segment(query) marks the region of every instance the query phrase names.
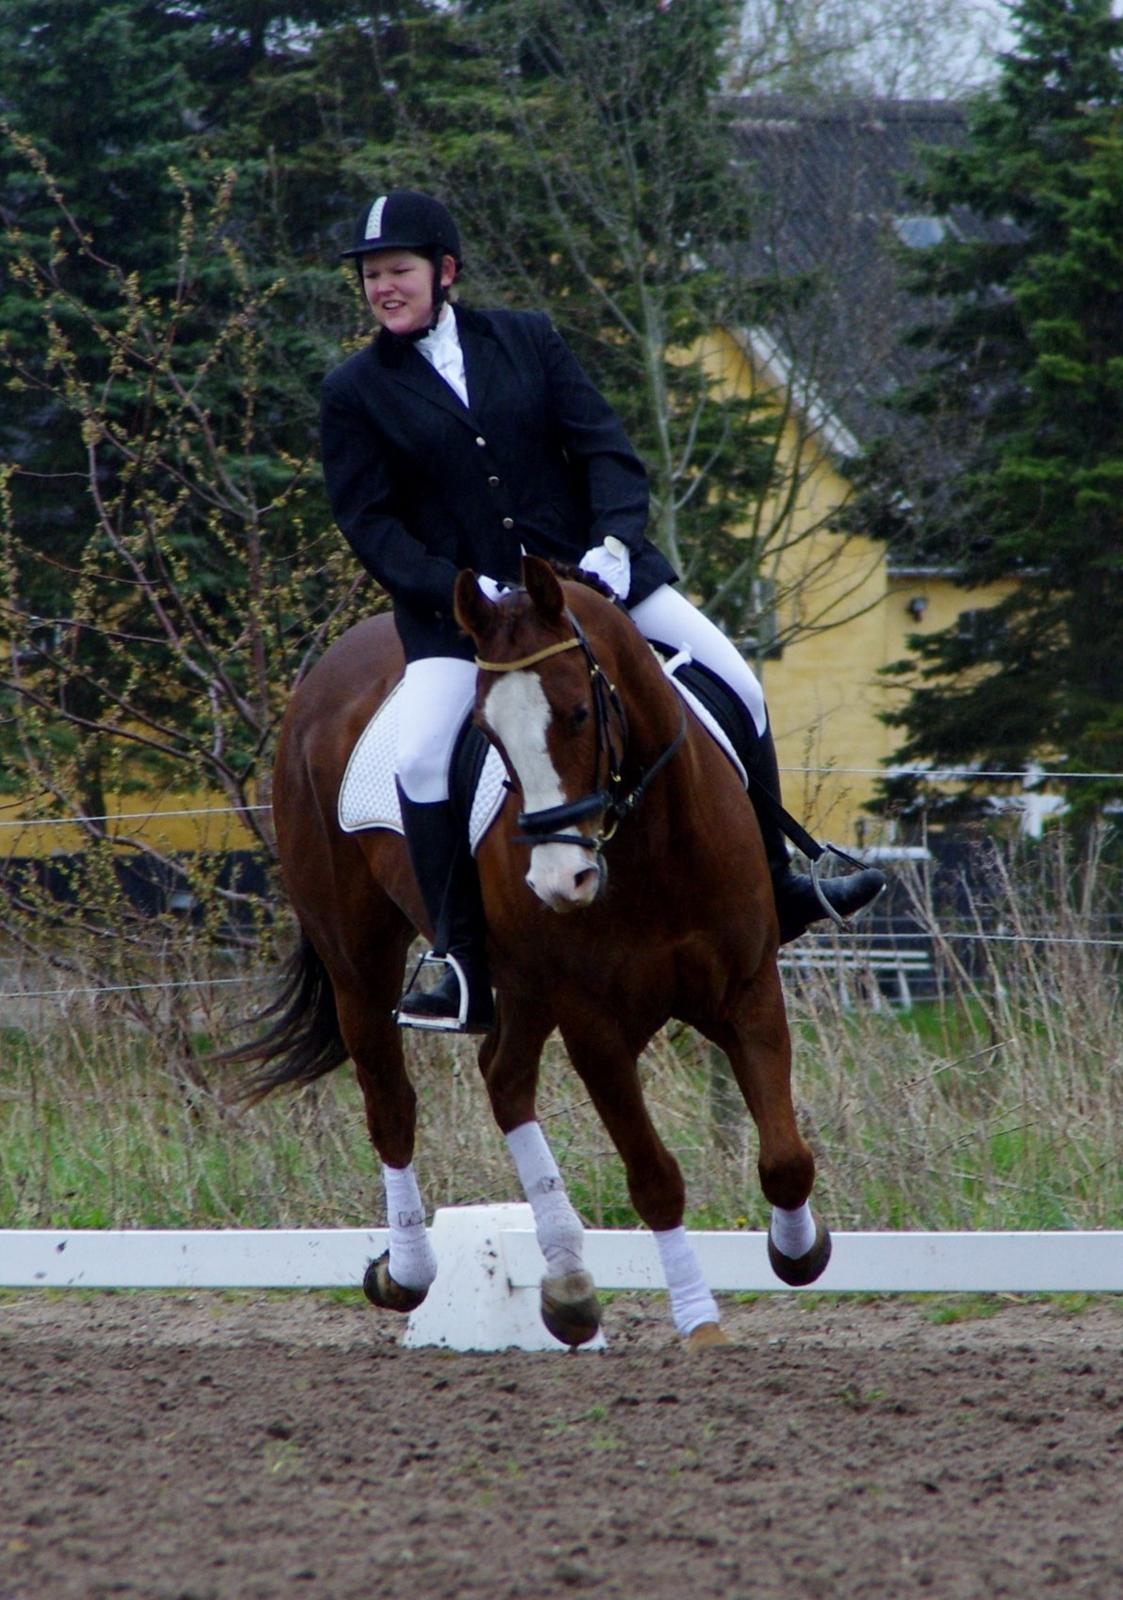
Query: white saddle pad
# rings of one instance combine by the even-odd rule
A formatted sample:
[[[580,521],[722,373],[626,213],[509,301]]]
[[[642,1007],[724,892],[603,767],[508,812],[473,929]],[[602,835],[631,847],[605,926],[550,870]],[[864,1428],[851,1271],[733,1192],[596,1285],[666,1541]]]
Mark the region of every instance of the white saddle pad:
[[[398,733],[398,689],[393,690],[362,732],[351,753],[340,789],[337,808],[339,826],[345,833],[381,828],[403,833],[403,827],[395,780]],[[489,748],[473,800],[469,825],[470,846],[474,853],[498,814],[505,797],[504,781],[506,774],[501,757],[494,748]]]
[[[337,811],[340,829],[347,833],[380,828],[403,833],[403,828],[395,781],[398,728],[398,689],[394,690],[371,719],[352,750],[339,792]],[[505,768],[497,750],[489,747],[473,799],[469,825],[469,842],[474,853],[499,813],[505,797]],[[674,676],[674,669],[690,659],[685,652],[661,664],[682,698],[732,762],[747,787],[746,774],[723,730],[701,702]]]

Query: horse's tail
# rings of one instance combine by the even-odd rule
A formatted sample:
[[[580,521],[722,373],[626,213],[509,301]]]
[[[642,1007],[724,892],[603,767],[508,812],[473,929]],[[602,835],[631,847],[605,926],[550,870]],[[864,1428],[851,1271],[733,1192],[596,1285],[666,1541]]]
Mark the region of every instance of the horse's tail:
[[[297,1088],[311,1084],[347,1060],[348,1052],[340,1030],[333,987],[324,964],[307,934],[302,928],[298,944],[284,965],[280,990],[274,1000],[256,1019],[260,1023],[275,1019],[264,1033],[245,1045],[214,1057],[222,1063],[259,1062],[258,1069],[244,1076],[237,1097],[254,1105],[275,1089],[286,1086]]]

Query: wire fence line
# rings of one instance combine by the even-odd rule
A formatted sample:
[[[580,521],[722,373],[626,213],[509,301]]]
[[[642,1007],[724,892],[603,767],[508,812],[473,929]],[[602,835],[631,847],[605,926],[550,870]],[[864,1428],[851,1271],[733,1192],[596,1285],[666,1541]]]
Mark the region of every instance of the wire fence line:
[[[858,960],[876,944],[878,950],[905,945],[1018,945],[1026,947],[1077,947],[1108,950],[1123,949],[1123,937],[1034,934],[973,928],[962,930],[936,925],[926,928],[905,929],[893,928],[848,930],[840,946]],[[875,776],[883,778],[910,777],[936,782],[985,779],[1023,782],[1028,787],[1051,781],[1123,781],[1123,772],[987,771],[971,768],[882,768],[789,766],[782,771],[807,776]],[[0,1000],[12,1001],[92,999],[118,994],[252,987],[274,981],[275,973],[243,973],[235,976],[102,984],[80,984],[6,991],[0,981]],[[271,812],[270,802],[236,806],[228,804],[54,817],[0,818],[0,830],[84,826]],[[1111,930],[1121,917],[1109,913],[1103,919]],[[18,964],[10,959],[0,958],[0,969]]]
[[[963,768],[800,766],[780,767],[782,772],[801,777],[877,777],[888,781],[900,778],[914,778],[936,783],[960,781],[1016,781],[1034,789],[1047,782],[1109,781],[1123,783],[1123,773],[1107,771],[1078,772],[1022,770],[985,770],[968,767]],[[97,815],[79,814],[62,817],[24,817],[0,820],[0,829],[63,827],[219,815],[239,816],[272,811],[271,803],[205,806],[164,810],[159,808]]]
[[[927,945],[938,939],[943,944],[1021,945],[1027,947],[1070,947],[1123,950],[1123,938],[1037,935],[940,929],[907,931],[860,932],[843,935],[843,947],[853,950],[857,958],[870,951],[871,942],[881,940],[880,949],[912,942]],[[75,985],[29,990],[6,990],[0,984],[0,1001],[91,998],[148,991],[163,992],[258,986],[276,981],[277,973],[272,971],[226,977],[147,981],[127,984]]]
[[[0,990],[0,1000],[66,999],[81,996],[92,997],[146,991],[172,991],[188,989],[212,989],[226,987],[244,987],[274,981],[275,973],[246,974],[231,978],[197,979],[150,981],[128,984],[98,985],[80,985],[34,990]]]
[[[267,812],[272,810],[272,804],[262,803],[237,807],[229,805],[173,809],[168,810],[158,809],[97,815],[79,814],[66,817],[26,817],[0,820],[0,829],[67,827],[145,820],[182,818],[215,815],[231,815],[240,816],[250,812]]]

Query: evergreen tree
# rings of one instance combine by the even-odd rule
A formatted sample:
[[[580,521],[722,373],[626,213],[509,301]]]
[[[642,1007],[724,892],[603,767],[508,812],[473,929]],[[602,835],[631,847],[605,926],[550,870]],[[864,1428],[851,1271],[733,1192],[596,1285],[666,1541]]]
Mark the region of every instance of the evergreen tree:
[[[345,25],[354,5],[266,4],[13,0],[0,19],[0,92],[9,132],[3,155],[6,386],[0,406],[5,456],[3,618],[12,647],[3,730],[6,784],[33,783],[65,810],[102,814],[106,790],[143,780],[224,788],[236,806],[251,807],[267,741],[295,672],[348,589],[314,463],[316,374],[330,359],[342,288],[303,207],[280,192],[278,143],[309,133],[305,74],[324,39],[313,18]]]
[[[7,584],[5,629],[18,659],[30,660],[64,617],[90,527],[87,447],[58,371],[63,350],[72,358],[70,382],[94,383],[108,372],[107,346],[88,327],[81,306],[97,306],[108,340],[120,325],[120,288],[176,205],[167,170],[186,132],[186,83],[181,64],[182,23],[165,17],[160,6],[100,5],[94,0],[15,0],[0,13],[0,98],[7,137],[0,149],[4,236],[0,313],[8,380],[0,391],[0,439],[5,460],[19,468],[6,479],[9,525],[18,524],[18,590]],[[89,685],[64,673],[55,686],[58,708],[87,721],[98,716],[98,696]],[[79,783],[93,810],[99,810],[100,783],[90,741],[84,739]],[[21,781],[21,768],[9,759],[4,765],[8,783]],[[118,268],[110,270],[102,250],[111,252]]]
[[[78,516],[83,495],[72,487],[82,471],[81,440],[60,424],[60,404],[35,380],[47,370],[47,346],[43,336],[42,295],[47,275],[64,273],[71,296],[106,305],[111,297],[97,249],[110,253],[125,273],[143,264],[177,206],[167,169],[181,151],[187,124],[188,84],[182,65],[184,27],[159,5],[101,4],[99,0],[13,0],[0,11],[0,109],[7,137],[0,145],[0,193],[5,235],[0,313],[6,351],[26,370],[28,383],[0,393],[0,439],[6,459],[19,461],[25,471],[19,507],[30,528],[49,516],[50,537],[57,541]],[[49,511],[35,485],[45,481],[52,483]],[[30,277],[18,264],[33,257],[41,271]]]
[[[1123,237],[1123,21],[1112,16],[1111,0],[1022,0],[1012,15],[1017,39],[992,96],[978,105],[964,147],[931,153],[915,197],[935,215],[963,223],[919,260],[910,286],[938,308],[916,337],[931,362],[903,402],[903,411],[929,432],[930,459],[939,462],[910,506],[877,506],[883,530],[909,539],[912,557],[954,568],[965,588],[1016,577],[1016,590],[992,609],[966,611],[951,628],[910,640],[921,665],[894,668],[910,695],[890,720],[906,734],[897,758],[1010,771],[1036,758],[1073,772],[1123,773]],[[1072,786],[1065,798],[1088,811],[1121,792],[1119,778]]]

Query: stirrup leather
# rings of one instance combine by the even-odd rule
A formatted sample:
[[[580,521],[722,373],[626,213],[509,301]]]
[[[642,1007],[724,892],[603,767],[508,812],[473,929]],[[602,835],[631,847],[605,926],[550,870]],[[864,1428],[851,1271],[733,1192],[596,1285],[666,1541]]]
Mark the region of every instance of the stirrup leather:
[[[469,998],[468,984],[463,967],[457,959],[449,953],[441,955],[430,951],[421,956],[415,966],[394,1014],[394,1019],[398,1026],[424,1030],[456,1032],[465,1030],[467,1021]],[[423,970],[429,964],[451,969],[457,978],[459,993],[459,1004],[457,1017],[440,1017],[409,1013],[402,1010],[402,1002],[414,991]]]

